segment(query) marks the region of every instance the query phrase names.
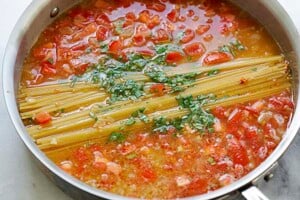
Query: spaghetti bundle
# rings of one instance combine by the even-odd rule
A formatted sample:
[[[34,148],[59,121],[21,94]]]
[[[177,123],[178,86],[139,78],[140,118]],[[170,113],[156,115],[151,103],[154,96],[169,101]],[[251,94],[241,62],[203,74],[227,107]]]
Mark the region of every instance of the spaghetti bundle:
[[[51,123],[44,125],[31,125],[27,127],[29,133],[40,148],[48,152],[54,151],[73,145],[80,144],[86,141],[95,140],[105,142],[110,134],[121,129],[126,131],[143,129],[151,124],[156,117],[163,116],[169,119],[173,119],[187,114],[188,110],[179,108],[177,101],[178,96],[187,96],[189,95],[194,96],[214,94],[216,100],[207,102],[202,108],[209,109],[219,106],[228,106],[266,97],[278,93],[291,87],[289,75],[287,71],[287,65],[281,56],[275,56],[271,57],[242,59],[210,67],[189,67],[179,70],[177,68],[166,71],[167,77],[171,78],[176,75],[192,73],[197,73],[195,81],[182,86],[185,90],[174,93],[167,91],[164,95],[158,96],[146,92],[140,99],[134,100],[119,101],[109,104],[106,103],[110,95],[101,87],[97,84],[83,82],[79,82],[72,86],[68,83],[47,85],[20,89],[19,98],[19,102],[21,117],[24,119],[34,118],[36,114],[42,111],[53,112],[63,111],[54,118]],[[138,119],[132,126],[124,126],[131,114],[142,107],[149,119],[147,124]],[[148,77],[140,73],[136,78],[145,84],[154,85]],[[213,69],[219,72],[211,77],[206,73]],[[126,75],[125,79],[131,77]]]

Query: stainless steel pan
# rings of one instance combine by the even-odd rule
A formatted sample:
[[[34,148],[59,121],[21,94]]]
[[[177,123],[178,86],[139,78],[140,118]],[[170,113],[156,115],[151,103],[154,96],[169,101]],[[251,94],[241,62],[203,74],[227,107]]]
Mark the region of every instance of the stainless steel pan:
[[[67,9],[80,0],[36,0],[27,8],[17,23],[9,39],[4,58],[3,69],[3,89],[7,107],[11,118],[18,133],[27,147],[36,159],[41,168],[54,183],[71,196],[76,199],[130,199],[93,188],[85,184],[65,173],[47,158],[37,147],[31,139],[26,130],[19,115],[16,99],[16,93],[19,83],[22,64],[26,55],[36,40],[41,31],[57,17],[59,13]],[[300,45],[299,36],[294,25],[289,17],[277,1],[273,0],[232,0],[232,2],[238,5],[255,17],[264,25],[278,43],[288,60],[290,61],[294,78],[294,99],[296,106],[295,114],[287,131],[281,142],[276,149],[260,166],[244,177],[228,186],[206,194],[192,197],[185,199],[195,199],[199,200],[208,199],[224,199],[240,192],[248,199],[268,199],[254,186],[257,180],[267,175],[276,162],[284,153],[294,138],[300,126],[299,120],[300,116],[299,99],[299,75],[300,53]]]

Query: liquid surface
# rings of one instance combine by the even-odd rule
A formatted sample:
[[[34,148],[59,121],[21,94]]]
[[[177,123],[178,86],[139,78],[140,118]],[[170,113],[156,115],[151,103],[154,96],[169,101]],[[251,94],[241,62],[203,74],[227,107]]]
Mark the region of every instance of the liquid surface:
[[[155,64],[180,69],[191,66],[208,67],[240,58],[276,55],[280,53],[279,48],[262,26],[243,11],[229,3],[221,0],[193,1],[171,1],[163,0],[155,2],[151,1],[122,1],[114,0],[109,3],[103,0],[85,1],[68,11],[43,31],[24,63],[21,87],[29,87],[74,79],[74,77],[85,78],[84,74],[108,56],[113,66],[117,61],[125,65],[129,62],[129,71],[140,72],[145,69],[139,66],[146,60],[154,60]],[[97,142],[92,140],[61,149],[54,153],[45,152],[62,169],[85,183],[103,190],[126,196],[150,199],[155,198],[159,199],[184,197],[202,194],[230,184],[239,179],[255,168],[269,156],[279,143],[287,127],[293,112],[293,104],[289,88],[271,96],[240,104],[223,107],[219,105],[208,111],[214,117],[213,126],[203,132],[195,131],[187,125],[180,131],[168,127],[163,134],[158,134],[146,124],[144,128],[133,130],[124,138],[117,134],[111,141]],[[46,128],[50,120],[58,116],[43,114],[33,116],[33,122],[26,121],[28,127],[39,124]],[[148,90],[155,95],[160,96],[165,94],[165,85],[157,84]],[[139,55],[139,63],[133,63],[132,55]],[[246,84],[247,80],[240,78],[240,84]],[[163,53],[162,60],[156,59]],[[219,73],[213,70],[209,73]],[[143,116],[143,110],[138,117]]]

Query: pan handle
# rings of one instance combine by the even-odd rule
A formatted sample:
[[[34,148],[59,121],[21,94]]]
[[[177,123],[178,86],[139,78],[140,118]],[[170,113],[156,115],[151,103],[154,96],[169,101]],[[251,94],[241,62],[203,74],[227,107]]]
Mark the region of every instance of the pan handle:
[[[241,192],[242,196],[247,200],[269,200],[269,198],[264,195],[256,186],[252,186],[248,188]]]

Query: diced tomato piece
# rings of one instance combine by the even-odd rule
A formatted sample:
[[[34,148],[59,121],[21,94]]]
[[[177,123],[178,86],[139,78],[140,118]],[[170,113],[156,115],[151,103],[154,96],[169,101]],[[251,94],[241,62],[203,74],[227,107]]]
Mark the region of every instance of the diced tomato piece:
[[[119,40],[116,40],[112,41],[109,45],[109,50],[108,48],[109,53],[116,54],[120,54],[120,53],[123,48],[123,43]]]
[[[204,193],[207,192],[208,188],[208,179],[203,178],[195,177],[193,180],[187,187],[184,191],[184,196],[191,196],[196,195],[200,193]]]
[[[76,75],[80,75],[84,73],[87,69],[89,65],[88,63],[80,63],[82,64],[77,64],[79,65],[74,66],[75,72]]]
[[[78,148],[76,151],[75,151],[73,155],[75,159],[78,163],[78,164],[83,165],[87,160],[88,162],[89,158],[87,154],[86,149],[83,147]]]
[[[163,29],[158,29],[156,33],[156,37],[154,38],[154,42],[157,43],[161,43],[168,42],[170,39],[169,35],[167,31]]]
[[[199,35],[201,35],[208,31],[210,29],[210,25],[199,25],[196,30],[196,33]]]
[[[144,168],[141,174],[144,178],[151,182],[156,180],[157,177],[156,174],[152,169],[148,168]]]
[[[93,165],[93,167],[100,171],[104,171],[108,168],[107,167],[106,163],[102,162],[94,162]]]
[[[81,43],[78,44],[71,47],[72,50],[75,51],[81,50],[81,51],[86,49],[87,48],[87,44]]]
[[[143,56],[149,57],[153,57],[155,54],[156,53],[152,50],[148,49],[140,49],[135,51],[137,52],[137,53]]]
[[[133,42],[135,46],[143,46],[146,42],[146,40],[144,36],[139,34],[136,34],[133,38]]]
[[[38,59],[42,59],[40,60],[47,58],[45,57],[49,57],[49,54],[54,54],[55,52],[56,44],[51,42],[43,44],[41,47],[34,48],[33,51],[33,56]],[[53,56],[55,55],[50,55]]]
[[[165,89],[165,85],[162,83],[155,83],[157,84],[153,84],[150,88],[150,92],[157,95],[158,96],[162,96],[164,93]]]
[[[216,117],[220,119],[224,119],[226,116],[225,115],[225,111],[226,111],[224,107],[220,106],[215,107],[212,111],[212,114]]]
[[[175,52],[168,52],[166,55],[166,62],[169,64],[178,64],[183,60],[184,56],[183,57],[182,53],[174,51]]]
[[[191,57],[193,59],[197,59],[201,57],[205,52],[205,48],[203,44],[199,42],[194,42],[196,43],[193,43],[186,45],[183,49],[186,54],[187,55]]]
[[[143,35],[144,37],[148,37],[151,36],[151,30],[144,24],[139,24],[136,28],[136,34]]]
[[[156,16],[151,17],[150,21],[147,23],[147,26],[151,29],[160,24],[160,19],[158,15],[154,15]]]
[[[97,16],[96,20],[97,24],[108,27],[109,26],[111,25],[111,22],[108,16],[104,14],[99,14],[101,15]]]
[[[108,36],[108,32],[109,32],[108,28],[105,27],[100,25],[97,30],[96,35],[97,40],[100,41],[106,40]]]
[[[223,52],[210,52],[212,53],[208,53],[205,57],[203,61],[204,64],[207,65],[211,65],[218,64],[230,61],[232,58],[232,56],[227,53]]]
[[[147,8],[150,9],[154,10],[158,12],[163,12],[166,8],[166,6],[164,4],[160,3],[153,2],[151,3],[146,5]]]
[[[245,136],[247,143],[249,143],[250,146],[253,150],[258,151],[261,146],[263,145],[263,141],[260,139],[258,134],[256,130],[256,129],[250,127],[245,130]]]
[[[57,72],[55,68],[55,66],[54,66],[48,62],[43,62],[41,65],[41,72],[43,75],[50,76],[55,75]]]
[[[133,21],[137,20],[136,19],[136,15],[132,12],[130,12],[125,15],[126,19]]]
[[[239,144],[235,139],[229,139],[228,144],[227,151],[228,149],[228,155],[232,160],[234,163],[235,164],[240,164],[244,166],[248,164],[249,162],[249,160],[246,149]]]
[[[143,10],[143,11],[139,13],[139,20],[142,22],[147,24],[150,20],[150,12],[147,10]]]
[[[191,29],[186,29],[184,32],[184,34],[180,41],[182,43],[187,43],[194,39],[195,35],[194,31]]]
[[[204,41],[209,42],[213,39],[213,35],[211,34],[206,34],[203,38]]]
[[[35,121],[39,124],[45,124],[49,123],[52,119],[51,115],[47,112],[40,112],[36,114],[35,117]]]
[[[250,106],[245,106],[245,110],[246,110],[252,114],[253,115],[257,116],[259,113],[258,111]]]
[[[178,10],[172,9],[170,13],[167,14],[167,18],[172,22],[173,22],[173,23],[177,21],[179,14],[177,11]]]

